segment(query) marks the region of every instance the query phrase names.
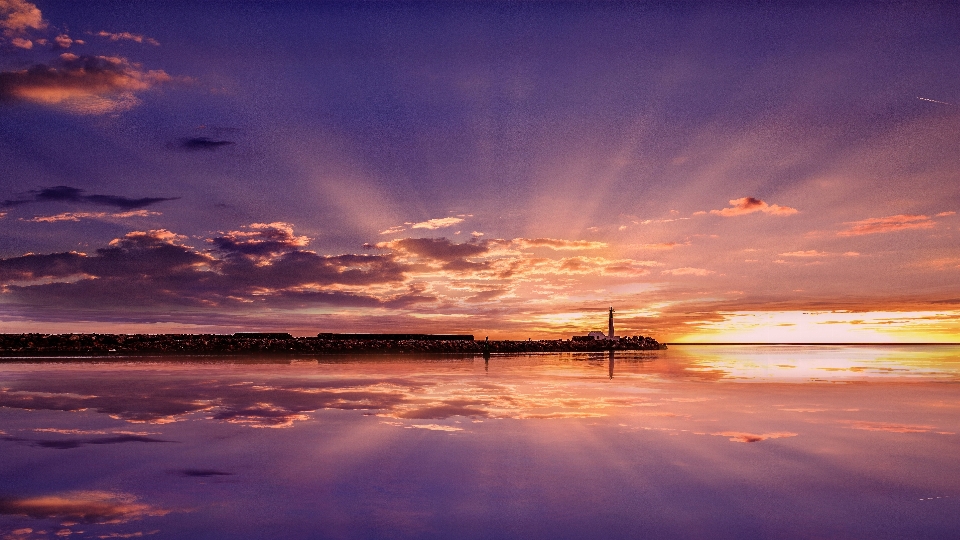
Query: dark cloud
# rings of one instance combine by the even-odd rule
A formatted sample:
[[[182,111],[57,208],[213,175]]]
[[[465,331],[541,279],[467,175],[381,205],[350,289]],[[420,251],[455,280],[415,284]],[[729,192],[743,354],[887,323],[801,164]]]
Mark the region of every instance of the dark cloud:
[[[188,468],[172,471],[171,472],[175,474],[187,477],[207,478],[219,476],[232,476],[234,473],[211,469],[198,469]]]
[[[166,198],[152,197],[132,198],[120,196],[94,194],[86,195],[82,189],[66,186],[55,186],[29,192],[30,197],[13,200],[5,200],[0,206],[5,207],[12,207],[32,203],[55,202],[72,202],[93,204],[109,206],[129,210],[143,208],[161,202],[175,200],[179,198]]]
[[[203,150],[208,151],[213,151],[223,147],[236,144],[234,141],[222,140],[217,140],[206,137],[194,137],[192,138],[185,138],[180,140],[179,148],[189,151],[199,151]]]
[[[101,56],[80,56],[65,52],[55,61],[49,64],[37,64],[25,70],[0,72],[0,102],[23,101],[61,109],[78,114],[103,114],[127,110],[140,103],[135,94],[146,90],[158,84],[173,80],[170,76],[161,70],[146,71],[122,58]]]
[[[184,238],[164,230],[130,233],[89,255],[81,253],[32,254],[0,260],[0,282],[11,299],[27,309],[86,309],[92,304],[101,307],[127,307],[138,310],[153,306],[227,306],[302,305],[320,304],[363,306],[400,306],[433,299],[415,287],[399,287],[374,296],[361,288],[373,285],[402,283],[409,265],[398,262],[392,255],[321,255],[303,249],[308,239],[293,235],[292,229],[275,224],[254,224],[246,231],[235,231],[207,240],[213,249],[199,250],[183,244]],[[342,287],[359,287],[353,292]]]
[[[26,443],[36,447],[56,449],[73,449],[88,445],[98,445],[119,444],[132,442],[153,443],[165,443],[170,441],[137,435],[122,434],[105,437],[71,438],[63,439],[29,439],[14,437],[3,437],[4,440]]]

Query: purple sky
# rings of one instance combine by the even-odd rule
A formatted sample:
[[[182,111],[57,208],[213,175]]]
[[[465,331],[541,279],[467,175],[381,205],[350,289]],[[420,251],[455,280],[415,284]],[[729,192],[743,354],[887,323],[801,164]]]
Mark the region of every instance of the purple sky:
[[[621,333],[652,335],[663,340],[956,341],[960,334],[958,140],[960,89],[956,68],[960,11],[955,5],[795,6],[784,8],[686,3],[682,7],[621,3],[156,3],[0,1],[0,331],[207,332],[281,328],[303,336],[323,331],[457,331],[497,337],[555,337],[604,328],[606,307],[616,306]]]

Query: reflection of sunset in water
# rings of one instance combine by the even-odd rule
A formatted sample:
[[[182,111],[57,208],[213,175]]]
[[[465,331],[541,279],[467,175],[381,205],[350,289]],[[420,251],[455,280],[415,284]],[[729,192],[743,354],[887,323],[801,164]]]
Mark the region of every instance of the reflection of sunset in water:
[[[958,347],[749,347],[677,346],[667,351],[513,356],[344,359],[279,362],[36,363],[0,365],[0,486],[0,532],[11,538],[40,538],[59,533],[102,536],[156,533],[160,537],[242,538],[323,536],[352,538],[383,537],[687,537],[718,536],[836,537],[948,536],[960,530],[955,517],[960,501],[960,467],[954,458],[960,427]]]

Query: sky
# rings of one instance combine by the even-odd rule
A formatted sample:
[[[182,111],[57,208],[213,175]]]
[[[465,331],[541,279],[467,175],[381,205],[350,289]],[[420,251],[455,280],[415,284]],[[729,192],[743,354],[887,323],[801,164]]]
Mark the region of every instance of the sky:
[[[72,2],[0,0],[0,332],[230,333],[235,331],[468,333],[493,339],[562,338],[606,328],[607,308],[615,307],[618,335],[649,335],[666,342],[960,342],[960,74],[960,7],[950,3],[846,5],[798,3],[782,7],[729,3],[375,2]]]

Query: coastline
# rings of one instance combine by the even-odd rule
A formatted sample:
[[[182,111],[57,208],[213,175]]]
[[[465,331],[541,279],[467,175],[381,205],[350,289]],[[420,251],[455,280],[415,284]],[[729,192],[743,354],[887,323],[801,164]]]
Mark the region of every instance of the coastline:
[[[258,338],[213,334],[159,334],[155,335],[93,334],[0,334],[0,358],[46,357],[177,356],[232,356],[254,354],[279,355],[397,354],[418,353],[445,353],[482,355],[501,353],[546,352],[597,352],[615,350],[661,350],[667,347],[652,338],[640,336],[615,340],[574,341],[570,340],[442,340],[422,339],[418,340],[326,339],[315,337]]]

